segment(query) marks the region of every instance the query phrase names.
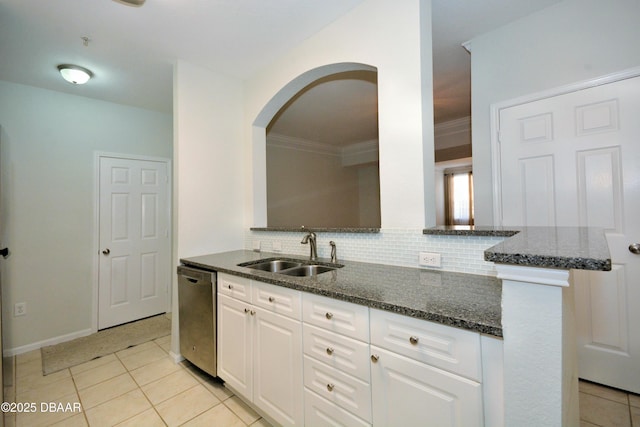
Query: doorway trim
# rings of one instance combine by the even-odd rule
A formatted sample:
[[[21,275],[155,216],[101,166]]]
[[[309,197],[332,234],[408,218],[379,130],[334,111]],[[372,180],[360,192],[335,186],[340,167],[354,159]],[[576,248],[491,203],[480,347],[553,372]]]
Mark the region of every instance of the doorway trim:
[[[169,240],[171,259],[173,259],[173,224],[172,209],[173,203],[172,196],[173,184],[171,159],[162,157],[95,151],[94,154],[94,192],[93,197],[94,219],[93,229],[92,286],[92,299],[91,332],[94,333],[98,332],[98,326],[99,286],[100,242],[99,216],[100,198],[100,158],[113,158],[130,160],[162,162],[166,164],[168,181],[167,186],[167,192],[168,200],[167,207]],[[167,291],[167,312],[171,311],[173,295],[172,286],[174,280],[169,280],[170,287]]]
[[[502,198],[501,191],[500,142],[500,111],[507,108],[570,93],[640,76],[640,66],[593,78],[557,87],[507,100],[490,104],[491,142],[491,162],[493,202],[493,224],[496,226],[502,226]]]

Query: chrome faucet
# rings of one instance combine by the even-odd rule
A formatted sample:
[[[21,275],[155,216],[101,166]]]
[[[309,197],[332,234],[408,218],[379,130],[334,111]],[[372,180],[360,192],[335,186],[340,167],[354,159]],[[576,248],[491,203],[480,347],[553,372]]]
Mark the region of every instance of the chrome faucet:
[[[306,235],[302,238],[301,244],[305,244],[309,243],[310,247],[310,260],[315,261],[316,261],[318,257],[317,254],[316,235],[313,231],[308,231]]]

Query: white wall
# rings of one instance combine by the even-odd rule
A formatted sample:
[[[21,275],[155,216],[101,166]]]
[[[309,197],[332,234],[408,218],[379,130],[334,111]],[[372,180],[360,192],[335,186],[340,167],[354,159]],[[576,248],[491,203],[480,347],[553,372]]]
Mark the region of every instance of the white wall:
[[[180,60],[174,70],[174,174],[176,181],[174,209],[176,213],[175,242],[178,258],[242,248],[243,243],[244,223],[243,195],[244,187],[243,175],[246,167],[243,163],[242,102],[242,86],[239,80],[223,76]]]
[[[10,350],[69,334],[90,330],[92,325],[94,240],[94,151],[101,151],[171,158],[172,124],[171,115],[0,81],[0,117],[2,152],[2,186],[6,193],[2,195],[2,222],[7,225],[3,231],[2,245],[10,246],[12,256],[2,261],[3,289],[3,329],[5,333],[5,349]],[[13,318],[13,305],[17,302],[27,302],[27,316]]]
[[[289,52],[246,82],[245,125],[247,141],[250,183],[247,204],[250,213],[247,218],[247,227],[266,225],[265,210],[266,202],[264,184],[264,127],[288,98],[311,81],[303,78],[288,84],[309,71],[331,64],[342,63],[359,63],[378,68],[379,131],[382,228],[421,227],[435,224],[433,169],[433,125],[430,4],[429,0],[405,0],[394,2],[383,0],[368,0]]]
[[[267,143],[267,154],[268,210],[269,226],[335,227],[336,223],[351,227],[359,227],[359,191],[358,169],[354,167],[343,167],[340,156],[312,151],[293,149]]]
[[[244,186],[243,178],[245,174],[242,125],[242,86],[240,81],[211,72],[180,60],[174,68],[174,250],[174,272],[180,258],[243,248],[244,210],[243,202]],[[177,278],[174,274],[173,293],[172,339],[172,353],[179,354]]]
[[[476,225],[493,225],[493,200],[491,175],[490,124],[490,104],[608,74],[640,65],[640,50],[637,45],[640,38],[640,3],[636,0],[566,0],[561,3],[474,39],[471,43],[472,89],[472,109],[473,159]]]

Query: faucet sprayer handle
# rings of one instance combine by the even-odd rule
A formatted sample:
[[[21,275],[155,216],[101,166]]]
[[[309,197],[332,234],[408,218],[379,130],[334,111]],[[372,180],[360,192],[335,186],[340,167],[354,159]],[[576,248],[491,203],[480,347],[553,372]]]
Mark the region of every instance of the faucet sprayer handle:
[[[329,244],[331,247],[331,262],[337,262],[337,256],[336,251],[337,253],[336,245],[334,241],[330,241]]]

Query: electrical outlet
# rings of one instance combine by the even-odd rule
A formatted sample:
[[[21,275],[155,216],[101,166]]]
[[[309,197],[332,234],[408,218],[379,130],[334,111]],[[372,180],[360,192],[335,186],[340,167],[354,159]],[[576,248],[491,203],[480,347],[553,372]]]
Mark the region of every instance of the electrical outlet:
[[[261,242],[259,240],[255,240],[254,242],[253,240],[253,251],[258,252],[260,252],[261,248]]]
[[[26,302],[22,302],[20,303],[16,303],[14,306],[14,316],[16,317],[21,316],[25,316],[26,314]]]
[[[282,243],[279,241],[274,241],[272,245],[272,248],[274,252],[282,252]]]
[[[419,265],[423,266],[432,267],[441,267],[441,256],[439,253],[421,252],[419,254]]]

